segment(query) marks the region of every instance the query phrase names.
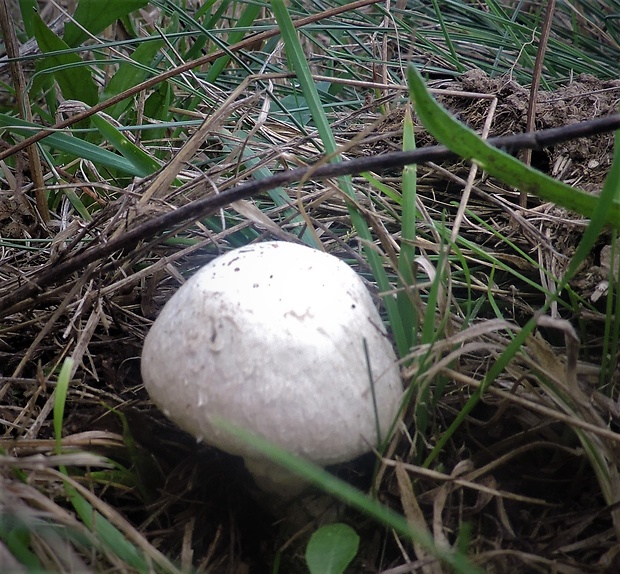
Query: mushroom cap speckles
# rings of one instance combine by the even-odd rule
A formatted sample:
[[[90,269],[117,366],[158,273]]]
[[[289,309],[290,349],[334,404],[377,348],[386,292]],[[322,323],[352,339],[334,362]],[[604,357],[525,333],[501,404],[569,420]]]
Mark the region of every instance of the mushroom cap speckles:
[[[145,341],[142,359],[142,379],[152,399],[176,424],[199,439],[234,454],[252,458],[253,451],[214,423],[218,417],[321,465],[347,461],[377,445],[376,421],[368,372],[369,359],[376,394],[381,432],[384,437],[397,413],[402,392],[402,384],[396,357],[370,296],[360,277],[347,265],[335,257],[307,247],[283,242],[267,242],[237,249],[216,258],[187,281],[168,302],[153,325]],[[368,359],[363,345],[366,340]]]

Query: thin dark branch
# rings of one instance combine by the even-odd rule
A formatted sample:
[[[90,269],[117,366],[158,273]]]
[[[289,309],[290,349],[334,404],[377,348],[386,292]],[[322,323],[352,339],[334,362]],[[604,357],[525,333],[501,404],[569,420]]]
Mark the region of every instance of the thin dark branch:
[[[544,60],[551,31],[556,0],[547,0],[547,4],[539,41],[530,90],[529,97],[527,114],[526,131],[531,133],[535,128],[536,108],[538,97],[539,86],[542,75]],[[529,166],[531,165],[531,149],[526,149],[522,161]],[[520,207],[526,207],[527,203],[527,192],[520,191]]]
[[[457,157],[444,146],[430,146],[411,151],[389,153],[312,167],[281,171],[268,178],[246,182],[228,190],[184,205],[175,210],[140,224],[108,242],[86,247],[80,252],[45,267],[32,278],[0,299],[0,313],[5,314],[16,304],[44,292],[46,288],[64,279],[75,272],[98,260],[104,260],[117,251],[133,249],[141,242],[159,236],[162,240],[176,233],[180,225],[184,226],[211,214],[235,201],[257,195],[279,187],[308,179],[315,181],[372,171],[377,172],[401,168],[407,165],[431,161],[436,162]],[[536,149],[567,141],[620,129],[620,113],[610,116],[557,128],[488,139],[492,145],[510,152],[522,149]]]

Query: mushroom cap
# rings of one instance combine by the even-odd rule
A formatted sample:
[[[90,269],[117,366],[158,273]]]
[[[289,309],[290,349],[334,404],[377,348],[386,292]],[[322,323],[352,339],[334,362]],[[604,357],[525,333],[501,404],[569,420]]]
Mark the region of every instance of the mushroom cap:
[[[198,438],[227,452],[243,456],[250,470],[259,472],[256,452],[216,424],[220,418],[322,466],[350,460],[378,445],[377,422],[383,439],[397,414],[403,389],[396,357],[368,290],[359,276],[338,258],[308,247],[284,242],[266,242],[232,250],[199,269],[168,301],[145,339],[141,367],[144,385],[155,404],[180,427]],[[376,398],[376,416],[371,387],[371,375]]]

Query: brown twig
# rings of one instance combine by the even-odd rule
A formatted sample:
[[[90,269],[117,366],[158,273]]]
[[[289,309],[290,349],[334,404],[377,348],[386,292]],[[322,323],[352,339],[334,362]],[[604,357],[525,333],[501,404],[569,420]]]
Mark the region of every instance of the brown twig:
[[[0,0],[0,28],[4,36],[7,55],[9,59],[10,72],[13,79],[20,118],[32,123],[32,114],[24,75],[21,63],[18,59],[19,55],[19,49],[13,20],[9,12],[6,0]],[[36,206],[42,221],[45,225],[50,221],[50,217],[41,163],[36,144],[32,143],[26,146],[30,172],[34,186]]]
[[[548,0],[537,51],[530,90],[526,123],[526,132],[534,132],[535,126],[537,97],[541,78],[545,55],[548,43],[555,7],[555,0]],[[531,163],[531,149],[526,149],[522,160],[528,167]],[[527,205],[527,192],[521,191],[520,196],[520,206],[525,208]]]

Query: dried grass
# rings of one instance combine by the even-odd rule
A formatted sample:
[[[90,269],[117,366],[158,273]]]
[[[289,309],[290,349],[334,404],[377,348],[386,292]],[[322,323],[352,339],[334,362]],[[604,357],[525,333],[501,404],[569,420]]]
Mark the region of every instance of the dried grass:
[[[287,189],[289,205],[279,206],[265,196],[232,205],[222,216],[184,226],[175,240],[144,242],[139,248],[98,261],[10,309],[0,322],[0,425],[0,507],[3,532],[26,530],[31,538],[31,551],[46,570],[67,572],[132,571],[70,510],[65,486],[68,482],[159,568],[219,572],[266,572],[278,548],[299,548],[312,517],[301,526],[280,526],[256,502],[257,495],[240,462],[195,443],[154,409],[141,385],[138,360],[144,335],[158,311],[188,275],[222,251],[256,237],[297,241],[300,227],[313,228],[324,249],[352,262],[364,276],[369,273],[351,230],[343,197],[333,183],[307,181],[303,187]],[[458,535],[478,564],[493,572],[613,572],[618,565],[619,409],[611,395],[597,388],[604,311],[595,305],[581,318],[589,362],[574,345],[572,328],[560,320],[544,323],[439,455],[443,472],[411,462],[451,423],[521,321],[544,302],[545,293],[533,285],[551,283],[563,270],[585,223],[552,206],[534,204],[518,211],[514,192],[480,175],[467,184],[468,166],[420,165],[418,192],[422,216],[417,246],[428,262],[435,261],[445,242],[432,222],[455,219],[464,188],[472,192],[459,226],[460,250],[472,271],[471,293],[490,293],[509,320],[492,319],[492,309],[481,311],[479,321],[463,330],[463,316],[447,316],[449,336],[432,346],[412,350],[413,367],[405,370],[406,379],[439,394],[426,436],[416,436],[412,409],[384,464],[380,498],[432,532],[437,543],[454,544]],[[259,113],[264,97],[250,81],[235,99],[214,90],[211,107],[194,110],[191,117],[212,117],[198,138],[164,142],[177,161],[169,162],[155,180],[140,181],[124,189],[112,189],[95,180],[79,182],[103,207],[88,225],[73,214],[59,214],[48,234],[6,196],[0,206],[3,242],[0,264],[0,299],[36,279],[44,269],[85,249],[94,249],[144,221],[252,178],[259,166],[275,170],[320,159],[312,138]],[[481,129],[493,98],[498,102],[491,122],[491,134],[519,132],[523,124],[523,88],[508,80],[492,80],[478,73],[435,85],[441,100],[468,124]],[[384,90],[385,98],[353,113],[341,113],[333,124],[349,158],[399,149],[403,114],[400,89]],[[565,89],[540,95],[539,122],[547,128],[615,109],[620,86],[582,77]],[[439,566],[388,533],[340,508],[346,519],[355,520],[364,542],[356,567],[382,573],[442,571]],[[570,183],[585,184],[595,193],[610,163],[611,137],[601,136],[595,142],[572,142],[535,158],[539,166]],[[387,263],[399,244],[398,206],[356,177],[357,202],[372,225]],[[75,360],[66,403],[61,454],[57,454],[52,423],[57,368],[68,355]],[[608,274],[596,261],[573,281],[574,290],[587,302]],[[239,167],[247,143],[234,134],[238,125],[252,126],[269,144],[252,148],[256,164],[251,170]],[[444,307],[465,296],[466,282],[456,263]],[[24,561],[0,545],[0,570],[25,572]],[[491,257],[482,258],[474,246],[521,273],[520,279],[493,266]],[[362,463],[345,471],[367,486],[369,468]],[[291,550],[286,561],[290,572],[302,569],[301,557]],[[111,460],[121,465],[127,472],[98,474]],[[400,174],[386,175],[383,182],[398,190]],[[421,376],[414,367],[422,357],[431,367]],[[420,128],[419,146],[432,142]],[[71,479],[55,469],[70,466]],[[465,542],[464,523],[469,524],[469,540]],[[170,188],[176,177],[184,185]]]

